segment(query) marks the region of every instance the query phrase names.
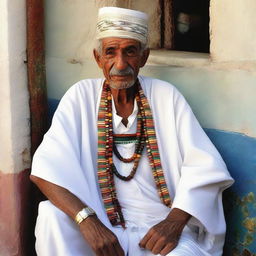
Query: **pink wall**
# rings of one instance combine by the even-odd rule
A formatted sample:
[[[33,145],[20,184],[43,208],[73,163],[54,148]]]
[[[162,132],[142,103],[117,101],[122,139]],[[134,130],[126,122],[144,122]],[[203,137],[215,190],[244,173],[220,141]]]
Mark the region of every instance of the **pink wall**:
[[[28,241],[27,239],[28,237],[27,226],[30,216],[30,206],[29,189],[30,191],[29,171],[30,170],[26,169],[17,174],[4,174],[0,171],[0,239],[0,256],[9,256],[28,255],[26,252],[26,245]]]

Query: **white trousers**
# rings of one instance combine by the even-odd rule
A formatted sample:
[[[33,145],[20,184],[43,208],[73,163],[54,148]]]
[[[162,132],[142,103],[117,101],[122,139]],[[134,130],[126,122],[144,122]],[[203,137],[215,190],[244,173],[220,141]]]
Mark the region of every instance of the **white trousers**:
[[[39,210],[35,232],[36,238],[36,251],[38,256],[93,256],[94,254],[90,247],[83,238],[75,222],[64,213],[48,201],[40,202]],[[188,229],[184,229],[178,245],[173,251],[168,254],[168,256],[210,256],[208,253],[203,251],[196,242],[196,238]],[[147,250],[141,250],[138,245],[138,243],[148,230],[143,230],[134,227],[132,228],[128,228],[123,232],[128,240],[127,256],[153,256],[153,254]],[[123,238],[118,237],[119,241]]]

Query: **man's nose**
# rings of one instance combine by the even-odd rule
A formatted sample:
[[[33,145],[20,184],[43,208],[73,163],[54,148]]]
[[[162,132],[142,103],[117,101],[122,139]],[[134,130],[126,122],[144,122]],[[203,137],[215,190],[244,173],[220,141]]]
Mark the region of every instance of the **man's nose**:
[[[115,65],[116,69],[121,70],[123,70],[127,68],[128,64],[125,56],[123,55],[125,54],[120,53],[118,54],[117,55],[115,61]]]

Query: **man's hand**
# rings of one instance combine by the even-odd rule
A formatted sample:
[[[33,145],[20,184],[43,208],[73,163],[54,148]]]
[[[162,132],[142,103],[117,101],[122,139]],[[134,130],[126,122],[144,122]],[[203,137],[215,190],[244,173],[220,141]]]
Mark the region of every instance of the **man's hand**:
[[[151,228],[140,242],[139,246],[150,251],[154,254],[166,255],[176,247],[178,243],[179,239],[184,227],[188,221],[190,219],[191,215],[179,209],[174,208],[167,217],[166,219],[157,224]]]
[[[120,245],[118,240],[114,233],[111,231],[105,226],[102,223],[96,216],[91,216],[87,218],[79,225],[81,233],[82,233],[85,240],[86,240],[97,256],[124,256],[124,252],[121,246]]]
[[[90,216],[82,221],[79,227],[84,238],[88,243],[91,247],[97,256],[124,256],[124,252],[120,245],[118,240],[115,235],[108,228],[103,225],[99,219],[95,216]],[[75,217],[80,210],[87,206],[77,197],[68,190],[55,184],[42,179],[31,175],[31,179],[49,199],[53,204],[69,216],[75,221]]]

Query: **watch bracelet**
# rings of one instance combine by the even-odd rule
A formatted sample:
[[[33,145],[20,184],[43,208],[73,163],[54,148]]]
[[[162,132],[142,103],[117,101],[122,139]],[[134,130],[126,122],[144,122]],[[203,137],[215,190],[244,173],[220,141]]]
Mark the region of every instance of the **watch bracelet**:
[[[92,208],[88,207],[84,207],[83,209],[79,211],[75,217],[75,221],[78,225],[81,224],[82,220],[83,221],[90,216],[95,215],[96,215],[96,214]]]

